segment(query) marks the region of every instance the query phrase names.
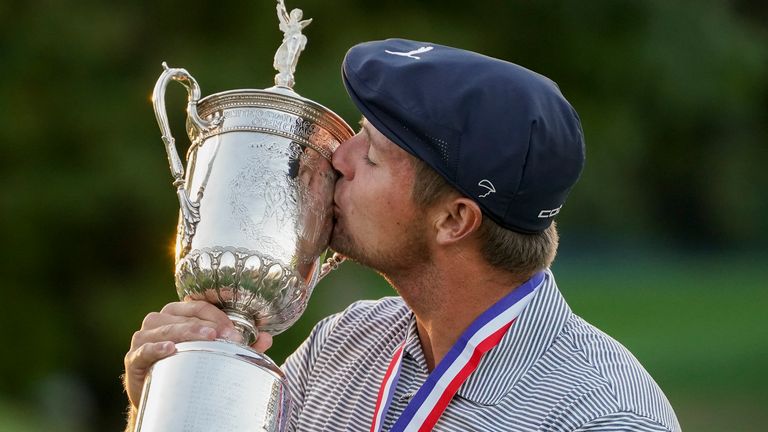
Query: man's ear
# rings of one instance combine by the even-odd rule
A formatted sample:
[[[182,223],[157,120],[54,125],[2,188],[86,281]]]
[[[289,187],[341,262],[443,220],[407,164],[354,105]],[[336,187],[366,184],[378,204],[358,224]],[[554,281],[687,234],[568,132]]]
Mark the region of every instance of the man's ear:
[[[468,237],[470,235],[478,230],[482,222],[482,213],[478,205],[471,199],[464,197],[456,197],[437,207],[437,214],[435,219],[436,239],[437,243],[441,245],[450,245]]]

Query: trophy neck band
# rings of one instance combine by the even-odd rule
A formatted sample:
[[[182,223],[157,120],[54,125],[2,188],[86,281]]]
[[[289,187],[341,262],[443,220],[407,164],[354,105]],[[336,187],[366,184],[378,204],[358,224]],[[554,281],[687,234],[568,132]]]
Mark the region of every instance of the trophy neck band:
[[[274,90],[250,90],[246,89],[218,93],[202,99],[198,104],[198,110],[200,117],[216,123],[216,127],[205,129],[198,128],[192,121],[187,124],[192,142],[191,151],[207,139],[214,136],[230,132],[249,131],[281,136],[318,151],[326,159],[330,160],[333,152],[342,142],[354,134],[350,127],[338,116],[326,108],[312,101],[305,99],[289,90],[278,89]]]

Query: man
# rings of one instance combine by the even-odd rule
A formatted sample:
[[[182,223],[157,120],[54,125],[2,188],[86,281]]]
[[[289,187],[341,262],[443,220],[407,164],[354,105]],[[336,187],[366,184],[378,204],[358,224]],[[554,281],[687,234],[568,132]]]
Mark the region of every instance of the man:
[[[334,196],[336,221],[330,244],[335,250],[382,273],[401,296],[355,303],[343,312],[322,320],[284,366],[294,404],[291,427],[303,431],[425,430],[456,431],[680,431],[672,406],[649,375],[625,348],[572,313],[561,296],[548,269],[556,253],[558,237],[553,220],[579,176],[584,162],[583,136],[577,115],[551,80],[519,66],[466,51],[438,45],[396,39],[360,44],[349,51],[343,63],[343,79],[351,98],[364,115],[360,131],[333,154],[333,165],[340,175]],[[173,353],[173,342],[231,336],[232,325],[220,310],[203,302],[169,304],[161,313],[149,314],[126,356],[126,389],[135,409],[145,371],[155,361]],[[262,337],[256,344],[257,349],[267,348],[272,341]]]

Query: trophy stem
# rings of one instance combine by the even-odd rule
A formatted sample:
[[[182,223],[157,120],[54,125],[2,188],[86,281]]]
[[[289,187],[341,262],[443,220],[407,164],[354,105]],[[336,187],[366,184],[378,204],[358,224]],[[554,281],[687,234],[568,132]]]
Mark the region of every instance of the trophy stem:
[[[233,323],[236,329],[242,337],[243,343],[244,345],[249,346],[255,342],[259,332],[252,321],[243,314],[233,309],[224,309],[224,311]]]

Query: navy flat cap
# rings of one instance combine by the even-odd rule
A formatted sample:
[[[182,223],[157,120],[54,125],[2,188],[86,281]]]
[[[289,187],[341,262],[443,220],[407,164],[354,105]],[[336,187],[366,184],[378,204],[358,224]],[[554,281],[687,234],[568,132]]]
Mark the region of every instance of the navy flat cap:
[[[484,214],[505,228],[524,233],[541,232],[549,226],[581,173],[585,158],[584,139],[578,115],[550,79],[515,64],[468,51],[430,43],[395,39],[358,44],[350,49],[345,57],[342,68],[343,80],[351,99],[372,125],[392,141],[433,168],[458,190],[478,203]]]

